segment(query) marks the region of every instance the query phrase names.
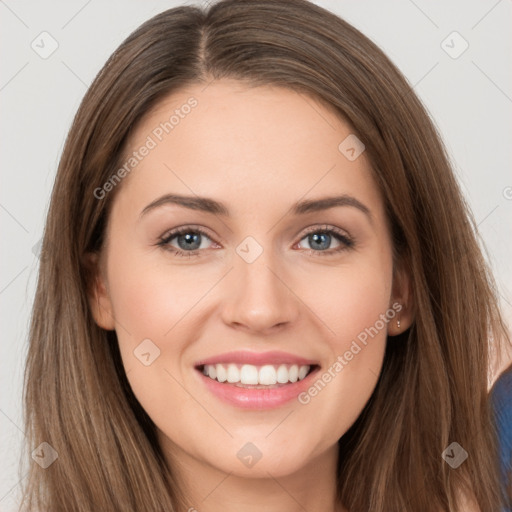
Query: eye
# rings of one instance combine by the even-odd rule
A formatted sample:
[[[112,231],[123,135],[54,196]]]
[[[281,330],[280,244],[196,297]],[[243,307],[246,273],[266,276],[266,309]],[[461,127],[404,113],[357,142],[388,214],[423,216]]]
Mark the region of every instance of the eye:
[[[323,255],[322,252],[326,255],[331,255],[352,248],[354,245],[354,241],[345,233],[337,228],[326,226],[322,227],[314,227],[309,229],[306,236],[302,238],[299,244],[304,240],[308,242],[312,248],[308,250],[311,254],[318,255]],[[333,238],[339,245],[333,249],[328,248],[333,243]]]
[[[207,240],[212,241],[209,235],[204,229],[194,226],[183,226],[183,227],[172,230],[161,237],[157,245],[169,251],[178,256],[191,257],[200,255],[201,251],[208,248]],[[318,255],[327,256],[335,254],[353,247],[355,242],[351,237],[343,231],[337,228],[328,226],[316,226],[309,229],[306,234],[296,245],[300,245],[303,239],[310,243],[311,249],[305,249],[312,255]],[[333,249],[329,247],[334,240],[339,245]]]
[[[206,249],[208,244],[203,244],[204,239],[211,240],[206,231],[198,227],[187,226],[179,228],[165,234],[157,244],[179,256],[194,256],[202,249]],[[172,243],[176,239],[177,247]]]

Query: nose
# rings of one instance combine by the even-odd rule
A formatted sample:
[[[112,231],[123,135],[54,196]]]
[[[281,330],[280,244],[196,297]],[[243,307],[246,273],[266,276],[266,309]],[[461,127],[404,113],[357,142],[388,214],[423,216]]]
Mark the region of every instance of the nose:
[[[289,275],[269,251],[264,251],[255,262],[249,263],[240,258],[236,257],[234,263],[234,267],[227,277],[225,285],[225,298],[222,316],[225,323],[230,326],[250,332],[261,334],[269,334],[297,320],[299,313],[300,302],[291,285]]]

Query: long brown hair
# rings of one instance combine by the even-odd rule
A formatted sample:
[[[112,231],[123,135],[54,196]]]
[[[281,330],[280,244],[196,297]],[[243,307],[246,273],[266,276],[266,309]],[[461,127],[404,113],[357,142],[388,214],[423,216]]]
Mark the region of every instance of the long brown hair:
[[[45,470],[32,463],[24,496],[26,510],[77,511],[178,511],[182,498],[172,468],[168,467],[155,435],[153,423],[133,395],[124,372],[114,332],[101,330],[93,320],[86,293],[90,278],[86,263],[86,253],[99,251],[112,200],[123,184],[100,201],[93,193],[115,173],[132,132],[141,118],[163,98],[189,84],[231,77],[252,86],[267,85],[283,86],[319,99],[349,123],[364,145],[387,209],[397,261],[410,272],[416,319],[409,330],[388,341],[382,372],[372,396],[359,418],[339,442],[338,493],[340,501],[351,511],[426,511],[457,510],[459,492],[472,495],[482,512],[495,511],[500,508],[498,453],[488,397],[490,339],[509,339],[499,312],[493,280],[482,257],[470,212],[460,192],[439,134],[406,79],[375,44],[344,20],[305,0],[223,0],[205,9],[189,6],[165,10],[142,25],[117,48],[87,91],[71,127],[59,165],[46,224],[38,282],[31,325],[24,394],[29,450],[47,441],[58,453],[58,459]],[[470,455],[456,470],[443,461],[442,452],[455,441]]]

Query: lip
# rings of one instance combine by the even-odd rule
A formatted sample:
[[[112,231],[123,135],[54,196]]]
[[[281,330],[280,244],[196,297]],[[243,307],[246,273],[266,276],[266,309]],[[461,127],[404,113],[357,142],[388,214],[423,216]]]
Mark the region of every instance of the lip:
[[[308,365],[310,366],[319,365],[318,361],[307,359],[293,354],[280,351],[255,352],[247,351],[232,351],[199,361],[194,366],[197,368],[204,365],[223,364],[251,364],[256,366],[286,364]]]
[[[311,386],[314,377],[320,369],[318,362],[283,352],[276,351],[259,353],[244,351],[238,351],[223,354],[197,362],[195,369],[199,378],[208,391],[223,402],[241,409],[263,410],[274,409],[282,406],[294,399],[301,393]],[[313,367],[305,378],[294,383],[280,384],[264,389],[238,386],[227,382],[221,383],[203,374],[201,370],[203,365],[212,364],[221,364],[223,363],[263,365],[268,364],[287,364],[308,365]]]

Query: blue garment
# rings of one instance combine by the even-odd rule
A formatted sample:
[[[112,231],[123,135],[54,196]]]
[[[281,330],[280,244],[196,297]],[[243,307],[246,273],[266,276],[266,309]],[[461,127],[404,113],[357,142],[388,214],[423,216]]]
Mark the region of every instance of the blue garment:
[[[506,372],[502,373],[494,385],[491,391],[491,400],[496,416],[496,423],[498,431],[500,454],[501,471],[502,485],[505,486],[507,479],[512,473],[512,368],[509,368]],[[512,512],[512,509],[506,508],[502,512]]]

